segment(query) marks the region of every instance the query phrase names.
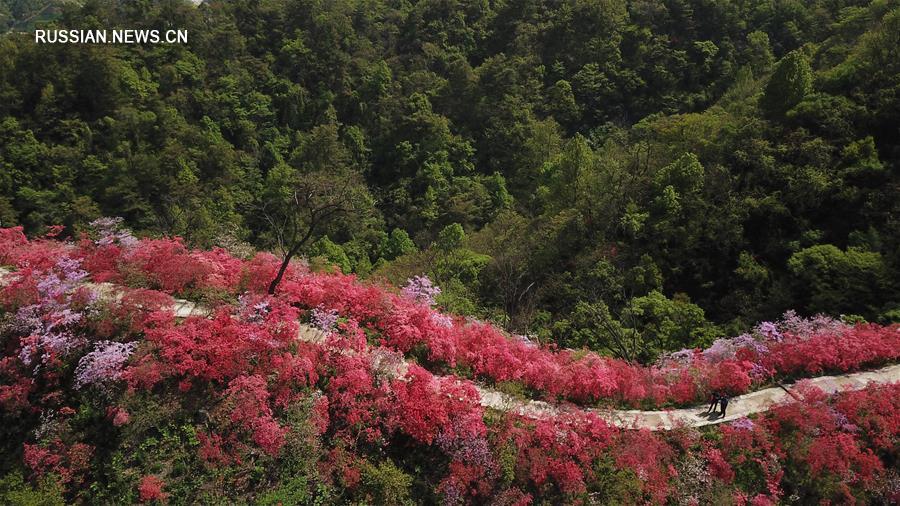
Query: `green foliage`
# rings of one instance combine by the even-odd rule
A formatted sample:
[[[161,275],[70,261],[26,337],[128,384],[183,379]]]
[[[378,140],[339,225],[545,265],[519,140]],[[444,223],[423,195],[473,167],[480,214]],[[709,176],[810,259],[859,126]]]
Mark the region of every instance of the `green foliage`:
[[[786,55],[778,64],[766,87],[761,99],[760,105],[765,112],[772,117],[777,118],[783,117],[790,109],[799,104],[812,88],[812,71],[806,55],[800,50],[794,50]]]
[[[308,489],[309,485],[305,476],[290,477],[279,483],[276,487],[271,490],[267,491],[257,499],[257,504],[269,506],[290,506],[306,504],[310,503],[310,495]]]
[[[707,324],[703,309],[692,303],[681,293],[670,299],[654,289],[648,295],[632,299],[626,307],[620,320],[628,323],[635,329],[640,329],[646,352],[652,356],[656,353],[667,350],[708,346],[718,335],[717,329]]]
[[[362,494],[366,496],[366,503],[382,504],[391,506],[408,505],[414,504],[410,494],[410,489],[412,482],[412,478],[401,470],[390,460],[385,460],[376,465],[366,461],[361,468],[361,477],[364,488]]]
[[[383,236],[378,249],[378,257],[382,258],[389,261],[397,258],[403,255],[412,253],[417,250],[415,243],[411,239],[406,231],[398,228],[394,228],[389,235]]]
[[[466,238],[465,233],[461,225],[457,223],[454,223],[441,230],[435,243],[435,248],[444,253],[449,253],[462,247]]]
[[[311,246],[308,254],[310,258],[321,257],[330,263],[336,265],[343,273],[350,273],[352,270],[351,263],[349,258],[341,246],[332,242],[327,236],[321,238]]]
[[[742,280],[754,286],[762,285],[768,281],[770,277],[770,272],[762,265],[748,252],[742,251],[739,256],[738,261],[738,266],[735,270],[735,274]]]
[[[612,456],[607,456],[595,463],[593,476],[594,480],[589,487],[592,499],[604,504],[631,504],[640,502],[642,494],[640,485],[641,480],[633,470],[617,465]]]
[[[771,49],[769,35],[765,32],[759,31],[755,31],[747,34],[747,48],[749,64],[755,76],[763,76],[769,69],[774,61],[774,56]]]
[[[574,309],[566,319],[556,322],[553,328],[554,333],[567,347],[579,348],[583,347],[596,350],[611,350],[615,346],[608,340],[614,333],[608,326],[615,326],[616,332],[623,333],[627,332],[619,322],[615,321],[607,306],[603,302],[590,303],[582,301],[577,303]]]
[[[52,475],[45,476],[35,487],[25,482],[22,475],[17,472],[12,472],[0,479],[0,502],[11,505],[24,506],[61,506],[66,504],[63,495],[63,489]]]
[[[792,255],[788,262],[788,266],[792,273],[809,291],[809,308],[814,311],[834,310],[849,313],[860,306],[870,311],[882,304],[880,300],[871,296],[871,287],[883,285],[890,279],[886,266],[880,253],[868,251],[852,247],[843,251],[830,243],[806,248]]]

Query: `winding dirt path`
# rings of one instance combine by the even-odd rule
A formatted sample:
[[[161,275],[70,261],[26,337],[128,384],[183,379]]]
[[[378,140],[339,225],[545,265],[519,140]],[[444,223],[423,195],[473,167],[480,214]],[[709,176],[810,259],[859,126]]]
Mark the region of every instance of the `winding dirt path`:
[[[551,417],[565,412],[588,411],[597,414],[614,426],[631,429],[667,430],[687,426],[698,427],[732,421],[749,415],[766,411],[775,405],[786,401],[794,395],[791,391],[796,385],[795,383],[755,391],[730,399],[727,415],[723,418],[706,416],[706,406],[658,411],[624,410],[580,407],[572,404],[556,404],[535,400],[525,400],[476,384],[482,406],[501,411],[513,411],[522,415],[536,418]],[[900,363],[879,369],[832,376],[820,376],[802,380],[821,389],[827,393],[861,389],[872,383],[879,384],[900,382]],[[208,316],[210,310],[187,300],[175,299],[172,310],[176,318],[186,318],[192,316]],[[301,323],[297,338],[303,342],[322,343],[327,335],[323,330]],[[120,292],[116,286],[108,283],[96,284],[87,283],[103,297],[118,298]],[[409,363],[402,362],[389,371],[390,376],[397,377],[404,376]],[[12,271],[0,266],[0,286],[4,285]]]

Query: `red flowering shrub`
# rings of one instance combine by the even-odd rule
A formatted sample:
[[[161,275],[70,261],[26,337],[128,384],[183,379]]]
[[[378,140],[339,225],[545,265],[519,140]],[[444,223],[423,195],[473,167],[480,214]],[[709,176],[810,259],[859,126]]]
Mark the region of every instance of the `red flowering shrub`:
[[[269,405],[269,396],[265,379],[259,376],[246,376],[242,375],[232,380],[224,394],[229,404],[233,406],[230,415],[231,422],[252,433],[252,441],[270,455],[277,455],[284,442],[284,437],[287,430],[279,425],[272,417],[273,413]]]
[[[671,472],[674,455],[672,448],[656,435],[646,430],[624,431],[619,434],[613,453],[619,466],[633,470],[645,488],[645,494],[649,500],[656,504],[663,503],[669,492],[668,481]]]
[[[493,437],[499,446],[512,445],[516,452],[514,466],[516,481],[526,488],[536,487],[548,493],[554,486],[564,494],[579,494],[586,490],[587,482],[592,480],[591,466],[611,444],[615,432],[605,421],[590,413],[574,412],[553,418],[532,420],[517,416],[508,416],[505,424],[495,429],[497,435]]]
[[[149,502],[156,501],[165,502],[169,495],[163,491],[165,483],[157,476],[150,475],[142,478],[138,487],[139,497],[142,502]]]
[[[764,360],[764,365],[784,375],[811,374],[820,374],[824,372],[842,372],[856,369],[865,365],[877,365],[900,358],[900,324],[884,327],[872,324],[862,324],[841,333],[827,332],[804,338],[788,335],[782,342],[773,344]]]
[[[752,382],[749,372],[752,366],[750,362],[724,361],[710,368],[711,372],[709,375],[709,386],[712,391],[721,392],[733,395],[741,394],[748,390]]]
[[[49,469],[55,470],[59,468],[63,460],[62,456],[54,452],[50,449],[39,446],[40,445],[24,444],[23,458],[26,465],[39,477],[46,473]],[[61,440],[57,445],[62,446]]]
[[[23,444],[23,458],[25,463],[37,479],[48,473],[53,473],[57,475],[63,485],[79,486],[86,476],[90,469],[91,459],[94,449],[91,445],[78,442],[68,446],[58,439],[45,446],[41,445]]]
[[[297,311],[287,306],[274,302],[252,320],[235,318],[225,306],[218,310],[212,318],[190,317],[181,325],[175,326],[171,315],[167,320],[157,321],[155,326],[147,329],[146,336],[149,342],[156,344],[163,374],[189,380],[194,378],[205,381],[227,381],[254,369],[267,370],[278,351],[295,339]]]
[[[292,264],[279,290],[278,299],[302,308],[334,310],[380,333],[382,344],[406,353],[421,345],[426,348],[428,361],[464,367],[479,377],[495,382],[515,381],[548,396],[589,403],[607,398],[630,405],[650,406],[673,403],[687,404],[704,400],[711,388],[737,394],[746,392],[757,379],[764,380],[767,375],[815,374],[824,371],[845,371],[897,359],[900,352],[900,328],[865,325],[854,328],[791,317],[780,328],[765,322],[758,330],[770,339],[766,346],[738,347],[734,359],[719,360],[715,354],[699,353],[686,364],[667,369],[640,366],[587,353],[559,352],[510,338],[489,325],[444,318],[426,306],[375,286],[362,284],[352,275],[312,274]],[[77,253],[94,276],[126,281],[139,278],[170,293],[188,290],[209,290],[234,293],[247,289],[262,294],[279,266],[278,258],[262,252],[249,261],[241,261],[220,249],[204,252],[190,251],[177,239],[147,239],[126,243],[119,241],[81,241]],[[64,243],[46,240],[26,241],[18,229],[5,229],[2,238],[4,257],[17,264],[31,261],[36,251],[64,250]]]
[[[837,397],[834,408],[845,417],[848,428],[853,429],[859,438],[867,442],[869,446],[876,450],[896,452],[898,439],[900,441],[900,384],[873,385],[861,390],[846,392]]]
[[[859,445],[854,436],[847,433],[834,433],[813,439],[808,451],[807,460],[814,476],[827,472],[837,475],[843,480],[851,481],[860,480],[867,482],[873,477],[874,473],[882,469],[881,461],[868,449],[860,449]]]
[[[712,448],[704,451],[704,457],[708,463],[710,475],[729,484],[734,480],[735,474],[729,463],[724,459],[722,453],[719,449]]]
[[[107,409],[107,418],[111,419],[113,426],[120,427],[127,424],[130,420],[130,415],[126,409],[115,407],[111,407]]]
[[[455,350],[441,344],[451,341],[447,335],[448,329],[435,323],[431,317],[432,313],[428,307],[397,300],[397,304],[381,318],[377,319],[377,324],[385,337],[382,341],[384,345],[406,353],[418,345],[424,343],[429,346],[430,354],[429,358],[433,361],[443,361],[455,366]],[[370,312],[371,308],[365,308],[366,312]]]
[[[14,227],[10,228],[0,228],[0,265],[10,265],[20,269],[28,267],[40,270],[46,270],[56,264],[58,258],[64,256],[71,247],[68,243],[50,239],[39,239],[27,240],[22,231],[22,227]]]
[[[185,246],[180,238],[146,239],[126,244],[115,242],[102,242],[96,243],[85,238],[79,242],[77,256],[83,260],[83,264],[92,274],[95,282],[109,281],[144,284],[171,294],[193,290],[227,292],[234,293],[244,280],[244,262],[232,256],[220,248],[209,251],[191,251]],[[258,271],[250,275],[259,275]]]
[[[765,423],[755,423],[745,419],[746,423],[722,425],[719,430],[721,440],[718,446],[724,459],[730,464],[735,471],[736,478],[741,482],[745,490],[755,497],[754,501],[777,501],[781,494],[780,482],[784,474],[781,463],[783,453],[774,436],[766,428]]]
[[[421,443],[431,444],[440,433],[453,432],[444,436],[452,438],[469,438],[483,436],[485,432],[482,409],[478,403],[478,395],[472,385],[459,382],[454,378],[437,379],[421,367],[411,366],[407,377],[393,381],[391,386],[396,400],[393,416],[388,423],[406,433]]]
[[[372,442],[382,439],[383,429],[381,425],[384,421],[383,413],[387,411],[391,403],[387,384],[377,382],[366,357],[360,355],[354,356],[336,355],[330,362],[335,369],[333,376],[329,380],[327,389],[329,417],[332,421],[332,426],[338,437],[352,440],[359,437]]]
[[[280,259],[270,253],[260,252],[255,255],[252,259],[244,263],[239,285],[231,288],[237,292],[245,290],[259,294],[266,293],[270,282],[274,279],[281,263]],[[296,265],[292,263],[288,268],[285,274],[285,279],[289,280],[295,278],[297,275]]]
[[[0,377],[4,384],[0,384],[0,408],[11,415],[15,415],[29,410],[30,406],[29,399],[29,395],[32,391],[33,383],[32,379],[28,376],[23,374],[9,374],[3,371],[11,363],[16,361],[9,357],[4,357],[0,363]]]
[[[800,400],[782,404],[765,413],[755,422],[745,420],[722,426],[720,448],[724,457],[735,470],[738,481],[750,492],[764,495],[767,500],[777,500],[781,493],[781,480],[790,479],[797,487],[799,482],[809,495],[804,500],[809,502],[830,501],[844,503],[863,501],[866,493],[882,475],[884,465],[877,452],[895,452],[896,442],[884,446],[877,426],[900,415],[900,403],[895,400],[900,384],[875,387],[829,396],[815,388],[799,386]],[[860,431],[858,423],[876,427],[872,437]]]
[[[144,279],[152,288],[156,288],[168,293],[181,292],[188,288],[199,288],[202,281],[213,271],[210,262],[203,262],[191,255],[179,237],[172,239],[145,239],[124,258],[119,269],[124,272],[126,278],[130,275]]]
[[[229,464],[232,460],[223,448],[223,437],[217,434],[207,434],[200,431],[197,435],[199,443],[198,455],[205,464],[215,467],[216,466]]]
[[[199,272],[204,273],[202,280],[198,283],[200,287],[229,293],[241,284],[243,273],[243,261],[230,255],[227,251],[221,248],[216,248],[210,251],[197,251],[191,252],[192,259],[201,265]]]
[[[305,389],[316,384],[320,377],[318,369],[321,360],[317,348],[307,343],[301,343],[295,353],[286,352],[273,356],[271,369],[277,380],[273,389],[273,397],[275,406],[282,408],[286,407],[301,397]]]
[[[78,243],[79,248],[76,254],[82,261],[82,266],[91,273],[93,281],[98,283],[122,281],[119,269],[125,249],[121,245],[115,244],[109,244],[100,246],[85,238]]]
[[[21,307],[37,303],[40,297],[40,294],[37,286],[39,273],[30,267],[26,267],[9,276],[4,280],[5,284],[0,291],[0,304],[2,304],[3,308],[11,311],[16,310]]]
[[[29,242],[25,235],[21,226],[9,228],[0,228],[0,265],[17,264],[17,259],[23,249],[27,246]]]
[[[169,295],[155,290],[122,288],[116,301],[101,301],[96,305],[98,309],[105,312],[103,318],[90,321],[92,332],[99,338],[109,338],[114,336],[125,335],[135,336],[144,330],[152,319],[154,314],[163,311],[168,314],[174,303],[174,299]],[[156,319],[161,315],[157,314]]]

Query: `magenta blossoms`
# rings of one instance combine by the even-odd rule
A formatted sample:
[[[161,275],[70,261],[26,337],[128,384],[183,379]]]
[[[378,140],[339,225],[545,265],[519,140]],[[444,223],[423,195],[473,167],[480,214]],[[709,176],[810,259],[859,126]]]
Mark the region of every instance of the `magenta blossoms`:
[[[433,285],[432,281],[427,276],[423,275],[407,279],[407,284],[403,287],[401,292],[404,297],[429,306],[434,306],[436,297],[441,294],[441,289],[437,286]]]
[[[75,387],[80,389],[87,385],[112,381],[119,379],[124,366],[138,343],[122,343],[106,341],[97,342],[95,349],[81,358],[75,372]]]

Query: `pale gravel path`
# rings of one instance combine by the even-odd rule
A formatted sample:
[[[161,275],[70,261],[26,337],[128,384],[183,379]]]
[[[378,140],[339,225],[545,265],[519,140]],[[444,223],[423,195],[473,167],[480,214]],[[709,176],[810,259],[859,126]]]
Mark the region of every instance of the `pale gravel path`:
[[[542,401],[520,399],[480,385],[476,385],[482,406],[501,411],[513,411],[524,416],[539,418],[556,416],[562,413],[579,411],[596,413],[612,425],[623,428],[634,429],[666,430],[685,426],[698,427],[732,421],[750,415],[766,411],[775,405],[789,400],[795,384],[767,388],[731,398],[726,417],[712,419],[705,415],[706,406],[658,411],[622,410],[580,407],[570,404],[554,404]],[[832,376],[822,376],[801,380],[828,393],[862,389],[871,383],[879,384],[900,382],[900,363],[879,369]],[[210,311],[193,302],[176,298],[172,309],[176,318],[186,318],[192,316],[207,316]],[[298,339],[306,342],[323,343],[326,337],[326,332],[302,323],[298,333]],[[117,298],[118,290],[113,284],[88,284],[95,288],[105,297]],[[408,366],[408,362],[402,362],[389,372],[390,377],[404,376]],[[5,284],[10,271],[0,266],[0,285]]]
[[[521,400],[493,390],[479,387],[482,405],[488,407],[505,411],[515,411],[523,415],[537,417],[552,416],[566,411],[581,410],[596,413],[613,425],[624,428],[664,430],[685,426],[698,427],[732,421],[750,415],[766,411],[775,405],[791,399],[790,391],[796,384],[767,388],[731,398],[728,406],[727,417],[712,419],[705,415],[706,405],[688,408],[659,411],[622,410],[595,408],[582,408],[570,405],[556,405],[541,401]],[[900,363],[875,370],[831,376],[823,376],[802,380],[806,383],[817,387],[828,393],[862,389],[871,383],[879,384],[900,382]]]

